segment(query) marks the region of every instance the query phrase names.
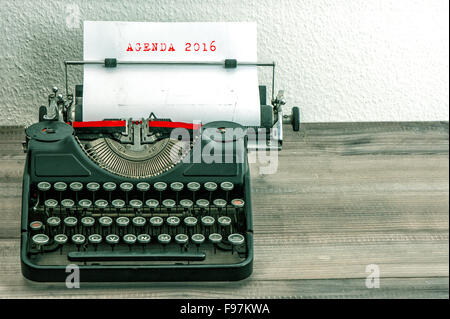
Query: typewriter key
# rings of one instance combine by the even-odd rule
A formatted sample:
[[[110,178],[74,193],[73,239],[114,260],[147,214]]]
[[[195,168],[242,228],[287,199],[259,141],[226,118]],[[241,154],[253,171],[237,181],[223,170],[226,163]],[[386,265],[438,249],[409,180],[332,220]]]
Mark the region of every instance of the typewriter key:
[[[78,182],[74,182],[70,183],[69,187],[72,191],[77,192],[81,191],[83,188],[83,187],[82,183]]]
[[[49,241],[49,237],[47,235],[43,234],[37,234],[32,237],[32,242],[36,245],[38,249],[42,251],[42,247],[45,245],[47,245]]]
[[[202,210],[203,210],[209,207],[209,201],[205,199],[200,199],[196,201],[197,206]]]
[[[150,189],[150,184],[146,182],[139,182],[136,186],[137,190],[142,192],[142,202],[145,202],[145,192],[149,191]]]
[[[112,250],[114,250],[114,246],[119,243],[120,237],[114,234],[110,234],[105,237],[105,241],[110,245]]]
[[[146,219],[145,218],[140,216],[137,216],[132,219],[132,224],[136,227],[141,227],[145,226],[146,222]]]
[[[240,199],[233,199],[231,202],[232,206],[236,208],[240,208],[244,207],[245,203],[244,200]]]
[[[77,218],[71,216],[64,218],[64,225],[69,228],[72,229],[78,224],[78,222]]]
[[[80,250],[81,245],[83,245],[84,244],[86,240],[84,235],[80,234],[74,234],[71,238],[73,243],[77,246],[78,250]]]
[[[112,225],[113,221],[111,217],[107,216],[103,216],[98,219],[99,223],[102,227],[110,227]]]
[[[217,245],[222,242],[222,235],[217,233],[213,233],[208,236],[209,240],[213,245],[214,249],[214,253],[216,253],[217,249]]]
[[[48,191],[49,189],[50,191],[51,185],[51,184],[47,182],[39,182],[37,185],[38,190],[44,192]]]
[[[149,221],[152,226],[155,227],[160,227],[163,223],[163,218],[162,218],[158,216],[153,216],[155,217],[151,217]]]
[[[103,189],[108,192],[111,192],[115,190],[117,186],[116,185],[114,182],[105,182],[103,185]]]
[[[95,192],[99,190],[100,188],[100,187],[99,183],[95,182],[91,182],[87,184],[86,187],[88,191],[92,192],[92,202],[95,202]]]
[[[137,239],[138,243],[144,245],[150,243],[151,239],[150,235],[146,234],[139,234],[137,237]]]
[[[210,227],[214,225],[215,219],[213,217],[209,216],[203,216],[201,219],[202,225],[206,227]]]
[[[91,207],[92,206],[92,202],[88,199],[83,199],[79,201],[78,204],[83,210],[85,210]]]
[[[95,201],[95,205],[98,209],[102,210],[108,207],[108,201],[107,201],[103,199],[99,199]]]
[[[68,210],[74,207],[75,203],[73,200],[69,199],[63,199],[61,202],[61,206],[67,210]]]
[[[83,217],[81,220],[81,224],[85,227],[89,229],[89,233],[90,232],[90,228],[94,226],[95,222],[95,219],[93,217],[87,216],[88,217]]]
[[[68,239],[67,235],[63,234],[58,234],[54,236],[54,242],[60,246],[60,254],[62,254],[62,246],[67,243]]]
[[[175,207],[176,203],[174,200],[170,199],[166,199],[162,201],[162,205],[169,210],[174,207]]]
[[[231,218],[227,216],[222,216],[218,218],[218,222],[221,227],[227,227],[231,225]]]
[[[127,234],[123,236],[123,241],[128,245],[130,250],[131,250],[131,246],[136,243],[137,237],[133,234]]]
[[[129,221],[130,222],[128,217],[123,216],[116,218],[116,224],[120,227],[126,227],[129,225]]]
[[[188,227],[193,227],[197,225],[197,218],[196,218],[192,216],[189,216],[184,218],[184,224]]]
[[[59,192],[62,192],[66,190],[67,188],[67,184],[63,182],[56,182],[54,185],[54,189]]]
[[[242,234],[233,233],[235,234],[230,234],[228,237],[228,241],[234,246],[238,246],[243,244],[245,240],[244,236],[240,235]]]
[[[89,243],[93,245],[95,250],[96,251],[97,251],[97,247],[102,241],[102,236],[98,234],[91,234],[88,238]]]
[[[54,240],[56,244],[62,245],[67,243],[68,239],[67,235],[63,234],[58,234],[54,236]]]
[[[54,228],[59,226],[61,223],[61,221],[59,217],[54,216],[47,218],[47,223],[50,227]]]
[[[125,192],[129,192],[133,190],[133,184],[132,184],[128,182],[124,182],[120,184],[120,189]]]
[[[167,184],[164,182],[156,182],[154,185],[155,190],[159,191],[160,192],[165,191],[167,188]]]
[[[222,208],[226,207],[227,203],[226,200],[222,199],[215,199],[213,202],[213,203],[219,210],[219,212]]]
[[[175,227],[179,225],[180,223],[180,219],[178,217],[174,216],[169,216],[171,217],[167,217],[166,221],[169,226],[171,227]]]
[[[187,185],[188,191],[189,189],[192,193],[192,201],[195,202],[195,193],[200,189],[201,185],[197,182],[189,182]]]
[[[136,187],[139,191],[144,192],[148,191],[150,188],[150,184],[145,182],[139,182],[136,186]]]
[[[234,184],[230,182],[222,182],[220,185],[221,189],[227,192],[232,191],[234,188]]]
[[[158,236],[158,242],[163,245],[163,247],[164,249],[166,245],[170,243],[171,239],[171,236],[168,234],[161,234],[159,235]]]
[[[175,237],[175,242],[180,245],[181,252],[183,249],[188,242],[189,238],[186,234],[177,234]]]
[[[204,243],[205,239],[205,236],[201,234],[195,234],[191,236],[192,243],[193,242],[197,247],[197,251],[199,250],[199,246]]]
[[[148,199],[145,203],[147,207],[149,207],[152,212],[159,206],[159,204],[158,200],[152,199]]]
[[[29,226],[32,231],[35,232],[39,231],[43,229],[43,223],[40,221],[34,221],[30,223]]]
[[[217,184],[214,182],[206,182],[204,185],[205,189],[210,192],[212,192],[216,190],[217,188]]]
[[[170,184],[170,187],[172,191],[178,192],[182,191],[184,187],[183,183],[179,182],[174,182]]]
[[[58,201],[57,201],[53,199],[47,199],[46,201],[45,199],[44,205],[46,209],[46,213],[48,216],[50,212],[50,215],[54,209],[58,206]]]
[[[182,208],[183,207],[185,211],[186,211],[192,208],[193,204],[193,202],[191,200],[187,199],[184,199],[180,200],[180,204]]]
[[[134,209],[135,213],[136,213],[138,209],[142,208],[143,204],[141,200],[136,199],[132,199],[131,201],[130,199],[130,206]]]
[[[111,202],[113,208],[114,207],[117,211],[117,212],[125,206],[125,201],[121,199],[116,199]]]

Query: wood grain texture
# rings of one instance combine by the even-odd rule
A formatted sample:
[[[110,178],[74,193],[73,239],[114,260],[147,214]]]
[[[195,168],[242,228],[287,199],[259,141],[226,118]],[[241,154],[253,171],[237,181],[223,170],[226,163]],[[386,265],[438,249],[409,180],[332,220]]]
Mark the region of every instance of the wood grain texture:
[[[95,283],[83,284],[80,290],[69,290],[62,284],[33,283],[23,278],[20,272],[19,247],[19,227],[22,171],[25,157],[19,143],[24,139],[22,127],[0,127],[0,209],[2,216],[0,227],[0,297],[42,298],[46,297],[187,298],[209,297],[268,298],[448,298],[449,206],[448,122],[426,123],[338,123],[304,124],[300,132],[293,132],[286,128],[283,149],[279,154],[277,174],[263,174],[261,169],[269,164],[259,162],[251,164],[253,209],[255,237],[255,259],[253,275],[247,280],[230,283]],[[380,267],[381,289],[367,289],[365,285],[367,264],[376,264]]]

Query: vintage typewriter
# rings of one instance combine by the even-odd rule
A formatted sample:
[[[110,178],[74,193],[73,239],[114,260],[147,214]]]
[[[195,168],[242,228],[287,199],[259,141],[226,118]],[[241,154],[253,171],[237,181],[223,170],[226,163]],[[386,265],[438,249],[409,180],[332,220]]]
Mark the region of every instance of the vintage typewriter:
[[[239,280],[251,275],[253,259],[253,234],[250,179],[247,150],[259,147],[249,142],[249,128],[232,122],[182,123],[158,117],[149,108],[149,117],[140,119],[106,119],[102,121],[83,121],[83,85],[76,85],[74,94],[67,94],[67,76],[66,72],[66,95],[60,94],[56,87],[49,96],[47,105],[39,108],[39,122],[26,128],[25,150],[27,154],[23,182],[21,233],[21,253],[22,273],[26,278],[37,281],[64,281],[67,276],[66,265],[73,264],[79,265],[81,281],[210,281]],[[260,87],[261,127],[252,128],[253,134],[262,129],[276,128],[276,134],[267,134],[267,141],[261,148],[274,147],[280,149],[282,144],[282,122],[290,122],[298,131],[299,119],[298,108],[293,108],[293,116],[282,116],[281,105],[285,104],[281,91],[274,99],[272,82],[272,105],[266,105],[266,87]],[[226,143],[221,163],[208,163],[194,160],[195,152],[200,151],[209,143]],[[121,63],[113,58],[101,62],[106,67],[117,67]],[[184,129],[187,139],[173,138],[174,129]],[[230,138],[219,138],[227,133],[227,129],[243,132]],[[240,67],[236,60],[227,60],[222,64],[226,67]],[[218,133],[212,137],[204,134],[209,130]],[[84,63],[80,62],[66,62],[66,70],[68,65]]]

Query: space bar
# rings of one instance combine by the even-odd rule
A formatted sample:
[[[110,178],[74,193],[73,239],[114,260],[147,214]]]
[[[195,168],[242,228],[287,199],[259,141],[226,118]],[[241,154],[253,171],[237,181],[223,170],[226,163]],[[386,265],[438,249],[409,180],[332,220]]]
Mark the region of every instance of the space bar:
[[[203,261],[206,256],[204,252],[167,252],[123,251],[74,251],[68,253],[68,259],[71,261]]]

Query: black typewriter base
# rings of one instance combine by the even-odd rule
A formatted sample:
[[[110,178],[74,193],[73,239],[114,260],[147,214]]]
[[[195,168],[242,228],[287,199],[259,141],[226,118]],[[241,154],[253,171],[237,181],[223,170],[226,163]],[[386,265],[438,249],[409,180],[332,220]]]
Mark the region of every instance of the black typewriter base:
[[[159,282],[168,281],[172,282],[177,281],[181,282],[190,281],[235,281],[245,279],[251,275],[253,268],[253,253],[251,248],[247,259],[240,263],[229,265],[171,265],[131,266],[122,265],[116,266],[106,266],[84,265],[79,266],[80,272],[80,282],[143,282],[150,281]],[[66,271],[66,266],[43,266],[32,264],[29,259],[24,250],[22,250],[21,261],[22,274],[26,278],[33,281],[42,282],[64,282],[70,273]],[[253,234],[247,233],[248,247],[253,247]],[[22,246],[26,240],[26,234],[22,234]]]

